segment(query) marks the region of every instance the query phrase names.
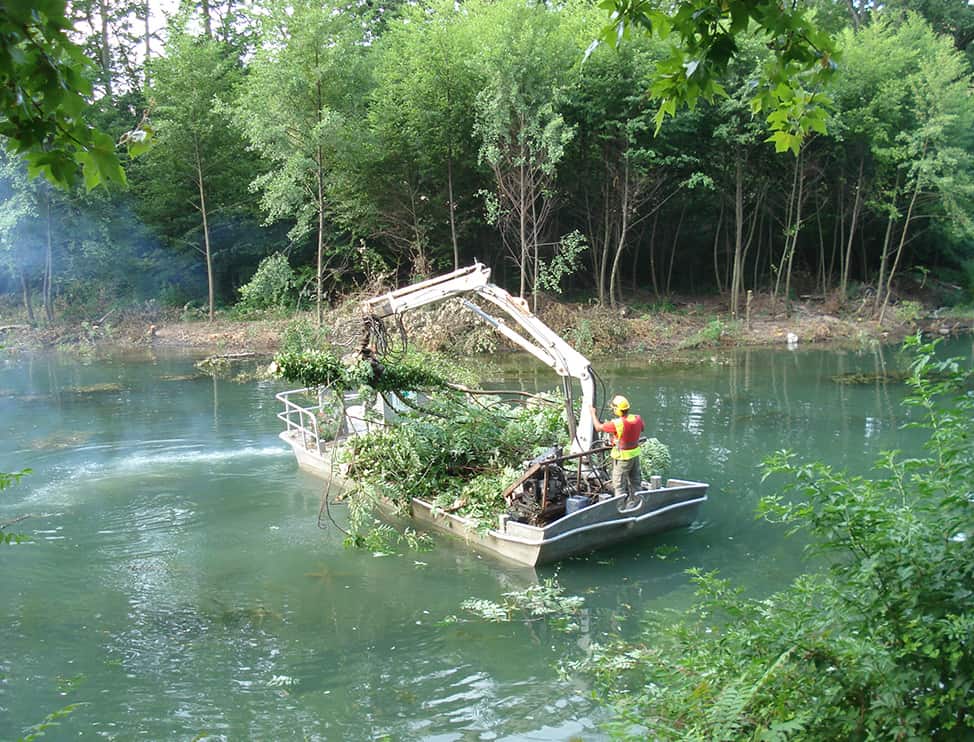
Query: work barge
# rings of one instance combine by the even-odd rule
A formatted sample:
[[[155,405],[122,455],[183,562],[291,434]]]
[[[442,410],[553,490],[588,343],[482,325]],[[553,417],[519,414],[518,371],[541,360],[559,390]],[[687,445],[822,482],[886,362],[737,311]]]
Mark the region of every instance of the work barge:
[[[595,401],[595,383],[591,363],[530,312],[525,303],[489,282],[489,269],[478,264],[365,301],[364,310],[371,323],[453,297],[460,297],[464,306],[516,345],[532,354],[562,377],[571,445],[569,452],[553,446],[526,463],[519,479],[503,493],[507,509],[490,528],[480,523],[416,497],[410,501],[410,514],[417,525],[456,537],[470,547],[519,565],[533,567],[594,551],[615,544],[691,525],[707,499],[708,484],[684,479],[652,477],[634,495],[614,495],[607,471],[606,455],[609,448],[597,440],[589,408]],[[397,423],[405,407],[416,407],[416,398],[407,402],[393,394],[380,395],[368,410],[352,395],[342,401],[343,416],[337,434],[323,434],[321,422],[327,406],[333,403],[321,389],[298,388],[275,395],[283,408],[277,415],[284,427],[279,437],[292,448],[300,469],[340,484],[346,474],[338,455],[348,438]],[[581,415],[574,415],[574,383],[581,388]],[[492,313],[483,303],[499,308],[507,318]]]

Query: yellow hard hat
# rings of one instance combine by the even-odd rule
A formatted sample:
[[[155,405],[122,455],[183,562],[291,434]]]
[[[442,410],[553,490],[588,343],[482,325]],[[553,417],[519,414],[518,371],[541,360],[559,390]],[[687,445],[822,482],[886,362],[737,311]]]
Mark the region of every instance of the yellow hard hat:
[[[627,411],[630,407],[628,399],[620,395],[616,395],[611,401],[611,405],[614,410],[621,412]]]

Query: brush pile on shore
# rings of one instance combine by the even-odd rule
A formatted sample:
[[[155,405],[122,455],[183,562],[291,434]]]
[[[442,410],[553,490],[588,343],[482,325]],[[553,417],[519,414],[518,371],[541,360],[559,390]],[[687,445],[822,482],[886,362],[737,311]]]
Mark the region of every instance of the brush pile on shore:
[[[772,315],[766,302],[757,301],[749,320],[729,318],[719,298],[670,302],[646,307],[635,305],[612,309],[591,304],[567,303],[544,297],[536,311],[545,323],[585,354],[637,354],[649,361],[673,358],[683,351],[787,344],[790,335],[800,344],[865,344],[873,342],[895,342],[920,329],[934,336],[961,334],[974,330],[974,311],[950,311],[920,306],[915,302],[904,303],[905,309],[889,312],[883,323],[848,313],[830,312],[822,300],[809,299],[792,303],[790,317],[781,309]],[[113,312],[103,318],[32,326],[13,309],[0,313],[0,344],[10,349],[140,349],[162,347],[198,349],[209,352],[276,352],[288,327],[315,324],[311,312],[243,318],[221,311],[212,323],[191,313],[161,310],[150,304],[135,311]],[[410,313],[406,319],[410,340],[423,348],[461,356],[507,350],[505,341],[467,312],[458,311],[451,301]],[[352,298],[325,316],[325,334],[337,335],[357,314],[359,303]]]

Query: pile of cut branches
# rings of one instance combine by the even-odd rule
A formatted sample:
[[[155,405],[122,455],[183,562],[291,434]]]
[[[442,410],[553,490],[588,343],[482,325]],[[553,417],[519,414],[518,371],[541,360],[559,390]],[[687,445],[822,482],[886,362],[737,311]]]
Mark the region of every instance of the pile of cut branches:
[[[278,371],[283,378],[300,383],[308,387],[327,387],[337,392],[354,391],[366,385],[378,392],[420,391],[446,388],[450,382],[449,377],[443,374],[443,369],[429,363],[429,359],[418,354],[410,354],[394,365],[360,358],[352,363],[345,363],[333,352],[325,350],[306,351],[286,351],[278,354],[275,359]]]
[[[445,395],[434,400],[422,410],[407,413],[397,425],[350,439],[345,449],[350,485],[345,494],[351,506],[353,526],[368,526],[371,509],[382,499],[392,502],[405,511],[414,497],[487,525],[506,507],[501,494],[523,473],[523,463],[545,448],[568,443],[563,403],[552,397],[542,397],[525,406],[516,406],[488,398],[474,402],[457,395]]]

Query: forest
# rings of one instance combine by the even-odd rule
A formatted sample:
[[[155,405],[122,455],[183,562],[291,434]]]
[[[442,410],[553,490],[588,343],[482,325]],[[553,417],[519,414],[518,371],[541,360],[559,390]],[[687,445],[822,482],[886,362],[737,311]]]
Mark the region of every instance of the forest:
[[[136,128],[152,139],[139,158],[121,151],[125,183],[59,188],[29,175],[21,157],[7,153],[0,164],[0,292],[33,323],[90,316],[148,301],[210,313],[241,301],[325,310],[334,298],[380,276],[406,282],[479,260],[493,267],[497,281],[526,298],[545,291],[612,306],[632,301],[663,302],[675,294],[719,294],[735,318],[748,290],[786,300],[799,295],[858,299],[880,317],[902,287],[931,289],[955,302],[969,300],[974,282],[971,67],[974,12],[967,3],[900,1],[884,4],[817,0],[800,6],[830,43],[829,73],[770,89],[790,106],[768,111],[755,91],[774,54],[765,28],[746,27],[707,90],[689,90],[681,107],[654,94],[670,77],[672,43],[659,34],[627,33],[621,44],[593,44],[608,19],[607,7],[576,0],[558,4],[508,0],[377,4],[264,0],[202,0],[165,7],[154,0],[75,0],[66,6],[73,39],[89,59],[91,123],[118,141]],[[799,102],[811,113],[799,135],[783,142],[781,129]],[[253,286],[255,270],[268,258],[260,278],[274,290]],[[696,63],[681,63],[692,82]]]

